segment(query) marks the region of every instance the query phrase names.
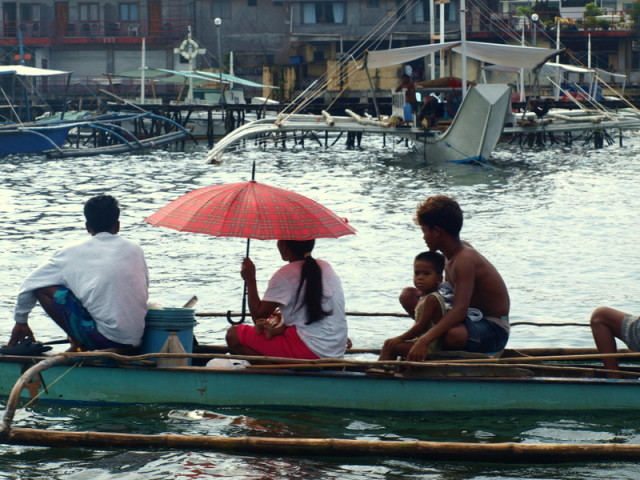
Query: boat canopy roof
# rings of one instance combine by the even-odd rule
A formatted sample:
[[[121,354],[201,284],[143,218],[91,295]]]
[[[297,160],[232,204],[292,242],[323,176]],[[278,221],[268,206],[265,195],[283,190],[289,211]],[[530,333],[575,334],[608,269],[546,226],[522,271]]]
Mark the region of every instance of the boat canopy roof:
[[[202,71],[183,71],[158,68],[144,67],[144,77],[153,78],[160,82],[180,83],[186,79],[191,79],[202,82],[210,82],[212,81],[219,82],[221,75],[223,83],[231,83],[243,85],[248,87],[265,88],[278,88],[276,87],[262,84],[228,74],[222,73],[222,75],[218,73]],[[143,74],[143,69],[138,69],[120,73],[115,75],[120,76],[134,78],[141,78]]]
[[[71,72],[47,69],[38,68],[21,65],[11,65],[7,66],[0,66],[0,75],[11,74],[22,76],[42,76],[65,75],[71,74]]]
[[[551,49],[480,42],[466,42],[466,53],[467,57],[488,63],[528,69],[536,69],[550,58],[563,51],[562,49]],[[443,43],[368,52],[367,68],[378,68],[405,63],[431,54],[444,49],[451,49],[457,53],[464,54],[462,42],[447,42]]]
[[[366,66],[368,68],[379,68],[402,64],[455,46],[460,45],[460,42],[446,42],[444,43],[430,44],[384,50],[368,51]]]

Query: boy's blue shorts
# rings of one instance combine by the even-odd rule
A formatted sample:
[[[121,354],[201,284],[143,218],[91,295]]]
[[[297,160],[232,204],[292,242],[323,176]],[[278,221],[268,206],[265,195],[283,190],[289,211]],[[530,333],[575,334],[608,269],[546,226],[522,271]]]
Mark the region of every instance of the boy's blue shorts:
[[[95,321],[73,293],[66,287],[60,286],[53,296],[53,302],[52,306],[64,322],[61,326],[68,335],[79,342],[90,350],[96,350],[112,348],[127,348],[131,345],[126,345],[115,342],[105,337],[97,330]]]

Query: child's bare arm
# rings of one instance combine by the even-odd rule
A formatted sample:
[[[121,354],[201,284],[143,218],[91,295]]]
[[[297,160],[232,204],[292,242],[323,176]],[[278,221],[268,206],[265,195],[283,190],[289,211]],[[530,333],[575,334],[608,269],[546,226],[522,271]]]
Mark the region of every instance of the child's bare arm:
[[[437,323],[442,316],[442,309],[438,300],[433,296],[431,295],[426,298],[424,307],[421,316],[413,326],[403,334],[398,337],[404,340],[410,340],[424,334],[429,328],[431,323]]]

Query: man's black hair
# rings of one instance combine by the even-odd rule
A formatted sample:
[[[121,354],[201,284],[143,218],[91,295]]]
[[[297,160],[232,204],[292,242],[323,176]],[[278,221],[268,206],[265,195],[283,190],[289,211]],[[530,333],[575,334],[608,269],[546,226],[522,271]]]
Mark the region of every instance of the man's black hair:
[[[105,232],[109,232],[119,220],[120,210],[118,202],[115,198],[109,195],[98,195],[87,200],[84,205],[84,215],[88,226],[96,233]]]

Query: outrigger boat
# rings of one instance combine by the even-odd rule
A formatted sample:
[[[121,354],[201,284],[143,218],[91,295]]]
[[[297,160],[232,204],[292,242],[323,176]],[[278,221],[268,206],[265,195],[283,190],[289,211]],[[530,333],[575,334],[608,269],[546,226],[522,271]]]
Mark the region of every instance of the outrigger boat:
[[[0,356],[0,396],[8,397],[0,437],[0,443],[9,444],[110,449],[174,448],[256,453],[271,455],[385,456],[440,460],[537,463],[544,462],[635,460],[640,453],[640,445],[612,443],[600,444],[552,444],[439,442],[411,440],[354,440],[335,438],[238,437],[164,434],[148,435],[91,431],[77,432],[12,427],[12,422],[20,400],[53,402],[71,405],[152,404],[201,406],[208,409],[219,407],[320,408],[387,413],[468,412],[569,411],[573,412],[618,411],[636,411],[640,406],[640,368],[624,367],[621,379],[606,378],[607,371],[595,365],[603,357],[585,349],[568,351],[555,349],[507,350],[498,358],[433,358],[425,363],[361,361],[342,358],[307,361],[262,357],[240,357],[223,354],[224,348],[200,346],[195,351],[209,353],[163,353],[126,357],[107,352],[61,353],[50,356]],[[194,363],[190,366],[159,366],[162,361],[173,361],[186,357]],[[231,359],[247,360],[259,362],[237,370]],[[212,358],[222,358],[228,367],[205,367]],[[618,353],[619,357],[636,360],[640,354]]]
[[[96,116],[88,116],[73,120],[59,120],[7,126],[0,126],[0,156],[5,155],[41,154],[53,158],[74,157],[133,152],[156,148],[173,143],[183,141],[191,136],[190,132],[179,124],[165,117],[146,112],[135,114],[114,113]],[[150,122],[142,127],[130,130],[122,126],[124,122],[134,125],[143,125],[142,122]]]
[[[299,113],[304,107],[309,105],[310,99],[297,99],[274,120],[262,120],[248,123],[223,137],[208,153],[207,160],[212,163],[218,163],[226,150],[241,143],[247,139],[262,137],[261,143],[271,140],[276,142],[292,132],[325,132],[334,133],[383,134],[411,140],[417,151],[422,154],[427,162],[486,162],[500,139],[511,104],[511,86],[504,84],[479,84],[471,87],[468,91],[463,87],[462,91],[463,101],[447,129],[425,127],[418,120],[403,113],[404,97],[402,92],[392,93],[392,110],[389,115],[382,115],[377,104],[376,95],[371,95],[377,116],[363,116],[347,109],[345,116],[323,111],[321,115]],[[383,50],[365,51],[361,59],[349,63],[351,56],[347,56],[339,70],[350,69],[347,78],[354,78],[357,72],[364,70],[370,80],[372,70],[400,64],[446,50],[461,54],[463,63],[469,58],[483,62],[517,63],[531,69],[539,68],[560,50],[551,49],[471,42],[449,42]],[[310,92],[316,96],[323,91],[323,87],[314,85]],[[337,74],[329,74],[326,87]]]
[[[72,157],[133,152],[155,148],[181,141],[191,137],[191,132],[178,123],[166,117],[145,111],[127,114],[115,113],[99,115],[86,112],[61,112],[53,114],[49,112],[33,120],[30,98],[38,88],[37,78],[58,75],[66,75],[68,85],[71,73],[57,70],[40,69],[21,65],[0,66],[0,75],[11,75],[24,82],[25,98],[19,106],[7,105],[15,121],[0,124],[0,156],[8,155],[41,154],[53,157]],[[129,124],[131,128],[124,127]]]

